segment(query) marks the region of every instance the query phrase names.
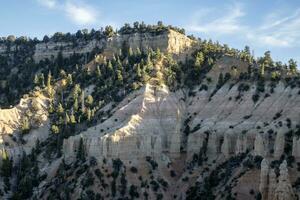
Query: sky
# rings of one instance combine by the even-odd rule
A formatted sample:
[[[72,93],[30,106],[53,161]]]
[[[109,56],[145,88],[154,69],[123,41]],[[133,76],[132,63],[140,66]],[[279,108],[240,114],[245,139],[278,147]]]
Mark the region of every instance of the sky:
[[[111,25],[115,28],[119,28],[126,23],[132,23],[136,21],[143,21],[147,24],[155,24],[159,21],[163,21],[164,24],[177,26],[185,29],[187,34],[192,34],[203,39],[211,39],[238,49],[243,49],[246,44],[253,50],[255,56],[262,56],[265,51],[270,50],[273,58],[281,61],[286,62],[292,57],[300,63],[300,0],[195,0],[77,0],[0,0],[1,4],[0,9],[0,37],[10,35],[36,37],[42,39],[44,35],[51,35],[57,32],[69,32],[74,33],[78,30],[86,28],[91,29],[91,28],[98,29],[107,25]]]

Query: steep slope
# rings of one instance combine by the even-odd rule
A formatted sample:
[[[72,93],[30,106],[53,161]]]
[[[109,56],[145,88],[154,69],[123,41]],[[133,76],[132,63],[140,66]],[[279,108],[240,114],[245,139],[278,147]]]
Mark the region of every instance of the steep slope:
[[[57,66],[58,60],[63,59],[61,63],[67,63],[74,53],[87,54],[95,48],[100,48],[99,53],[91,60],[82,66],[71,64],[60,71],[53,81],[46,83],[57,91],[50,99],[40,91],[47,89],[43,81],[42,88],[36,87],[40,92],[20,100],[20,104],[10,109],[0,110],[0,145],[4,163],[8,163],[6,153],[13,159],[15,167],[0,185],[0,194],[5,191],[3,198],[26,199],[197,199],[261,199],[265,200],[278,199],[295,199],[299,196],[300,128],[300,99],[298,74],[287,70],[269,66],[265,69],[263,64],[253,59],[251,55],[244,52],[238,53],[211,42],[193,40],[173,30],[166,31],[126,33],[91,41],[74,46],[71,42],[55,43],[41,42],[37,44],[34,53],[35,62],[47,62],[43,59],[58,58],[52,65]]]

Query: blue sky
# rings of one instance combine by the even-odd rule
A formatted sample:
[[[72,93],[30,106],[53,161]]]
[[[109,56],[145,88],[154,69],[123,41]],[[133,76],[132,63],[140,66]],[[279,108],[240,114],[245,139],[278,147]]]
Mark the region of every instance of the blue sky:
[[[170,24],[185,28],[187,33],[206,39],[218,40],[221,43],[225,43],[233,47],[241,49],[247,44],[254,50],[255,56],[261,56],[265,50],[270,50],[275,60],[281,60],[285,62],[290,58],[293,58],[300,62],[300,0],[212,0],[208,1],[198,0],[186,0],[182,1],[176,0],[100,0],[1,0],[0,15],[0,36],[6,36],[12,34],[18,36],[24,35],[28,36],[41,38],[46,34],[50,35],[56,32],[74,32],[80,29],[87,28],[93,28],[98,29],[102,26],[110,24],[117,28],[127,22],[142,21],[153,24],[160,20],[166,24]]]

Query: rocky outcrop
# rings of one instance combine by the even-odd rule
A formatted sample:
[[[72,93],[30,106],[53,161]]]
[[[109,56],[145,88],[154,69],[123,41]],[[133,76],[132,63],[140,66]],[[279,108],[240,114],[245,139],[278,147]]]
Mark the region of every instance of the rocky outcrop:
[[[262,200],[292,200],[296,199],[293,189],[290,182],[289,177],[287,165],[287,162],[284,160],[281,164],[279,168],[280,170],[280,175],[277,181],[276,175],[274,171],[274,169],[270,169],[269,163],[267,159],[263,159],[261,163],[261,168],[260,181],[259,190],[262,196]]]
[[[287,166],[287,162],[285,161],[284,160],[280,166],[280,172],[279,181],[275,190],[274,199],[275,200],[294,200],[295,198],[295,197],[289,178]]]
[[[266,147],[263,136],[260,134],[256,134],[254,146],[254,155],[256,155],[264,157],[266,154],[265,145]]]
[[[141,90],[141,96],[134,97],[128,105],[125,104],[131,97],[127,98],[123,102],[126,106],[119,108],[112,117],[103,123],[89,129],[80,135],[72,137],[64,141],[63,149],[66,158],[74,157],[81,137],[83,139],[87,155],[97,157],[100,161],[103,158],[119,158],[125,161],[131,161],[136,160],[142,157],[149,156],[156,158],[160,161],[163,153],[167,153],[171,157],[177,157],[180,153],[180,139],[181,135],[180,131],[182,122],[182,113],[181,104],[175,94],[171,94],[165,86],[157,86],[148,84]],[[112,125],[116,120],[120,122]]]
[[[131,47],[134,51],[138,48],[141,50],[147,50],[150,48],[154,50],[159,49],[163,52],[172,54],[177,57],[185,58],[185,55],[192,52],[191,46],[196,42],[184,35],[173,30],[169,30],[158,34],[154,33],[141,33],[116,35],[110,38],[104,38],[99,40],[93,39],[85,41],[86,40],[81,40],[69,42],[56,42],[52,41],[48,42],[41,42],[37,43],[34,47],[33,53],[33,57],[34,61],[38,63],[40,61],[46,59],[52,59],[57,57],[60,52],[63,57],[69,57],[75,54],[84,54],[88,55],[90,53],[95,49],[104,49],[104,56],[110,57],[114,54],[118,54],[120,48],[121,50],[124,46]],[[10,45],[9,47],[1,43],[0,48],[0,54],[8,54],[14,52],[19,47],[16,45]]]
[[[34,97],[26,97],[21,99],[19,104],[11,109],[0,109],[0,148],[4,148],[10,157],[16,159],[20,158],[23,152],[30,153],[32,148],[35,147],[37,139],[41,142],[45,140],[48,136],[49,132],[49,128],[48,109],[49,99],[41,94],[38,94]],[[24,121],[28,121],[30,129],[29,133],[25,134],[22,138],[25,142],[21,146],[21,144],[17,142],[17,133],[21,133],[21,131]]]
[[[282,129],[280,129],[277,131],[274,147],[274,157],[275,159],[279,159],[284,152],[285,138],[285,132],[282,131]]]
[[[261,163],[261,168],[260,181],[259,190],[262,196],[262,198],[263,200],[267,200],[268,198],[268,186],[269,170],[269,163],[267,159],[263,159]]]
[[[133,153],[142,156],[151,155],[160,157],[163,153],[177,157],[187,149],[187,159],[192,158],[194,154],[198,154],[203,145],[203,141],[207,139],[207,147],[206,152],[208,159],[212,161],[219,157],[228,158],[237,154],[249,151],[256,155],[264,157],[269,156],[278,158],[282,155],[285,145],[284,134],[290,129],[280,123],[290,117],[291,124],[297,124],[298,116],[296,112],[300,112],[298,89],[292,89],[279,82],[270,97],[264,98],[262,93],[258,102],[254,103],[251,96],[255,93],[256,88],[251,86],[250,90],[241,94],[238,88],[239,84],[232,85],[228,83],[223,86],[211,97],[211,92],[215,89],[215,85],[207,83],[209,90],[205,91],[195,87],[194,95],[188,96],[183,88],[171,93],[166,86],[159,87],[151,83],[131,94],[112,110],[113,115],[104,122],[90,128],[81,135],[86,141],[88,155],[107,156],[121,156],[127,161]],[[183,141],[184,130],[183,122],[189,117],[190,133],[185,136],[186,145]],[[298,151],[296,146],[298,140],[294,138],[294,155]],[[65,146],[74,146],[71,138],[70,141],[65,141]],[[281,116],[274,121],[273,117],[280,111]],[[240,100],[233,100],[237,95],[241,95]],[[65,157],[71,155],[70,151],[66,150]],[[264,90],[270,90],[267,83]],[[277,134],[274,139],[272,131]],[[182,152],[179,151],[182,146]]]
[[[75,42],[55,42],[51,41],[46,43],[43,42],[36,44],[34,52],[33,59],[37,62],[38,62],[45,59],[52,59],[57,57],[60,52],[61,52],[63,57],[69,57],[74,54],[89,54],[93,50],[96,48],[100,49],[104,47],[105,45],[105,41],[104,39],[100,40],[98,40],[92,39],[94,40],[86,41],[82,41],[74,43]]]
[[[134,50],[139,49],[142,51],[146,51],[151,48],[153,50],[160,49],[160,51],[166,53],[170,53],[179,56],[179,54],[185,54],[187,50],[190,52],[192,47],[195,42],[184,35],[172,30],[164,32],[160,34],[148,33],[142,33],[128,34],[116,36],[108,39],[106,46],[104,50],[104,55],[110,57],[114,54],[118,54],[120,48],[121,50],[124,46],[130,47]]]
[[[293,143],[292,154],[296,159],[300,159],[300,138],[298,136],[294,136],[293,139]]]

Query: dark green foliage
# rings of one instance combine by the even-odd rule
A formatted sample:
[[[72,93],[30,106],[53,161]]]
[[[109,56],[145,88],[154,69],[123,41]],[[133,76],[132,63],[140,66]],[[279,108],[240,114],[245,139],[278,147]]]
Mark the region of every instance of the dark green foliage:
[[[137,173],[138,171],[139,170],[135,167],[131,167],[130,170],[132,173]]]
[[[79,145],[77,153],[77,159],[79,159],[81,161],[85,161],[86,156],[85,155],[85,149],[84,145],[83,140],[84,139],[80,138]]]
[[[137,190],[137,187],[135,185],[131,185],[129,190],[129,194],[131,198],[132,199],[139,198],[139,194]]]
[[[146,156],[146,161],[150,163],[152,167],[153,171],[154,170],[158,167],[158,163],[157,165],[156,161],[153,160],[150,156]]]

